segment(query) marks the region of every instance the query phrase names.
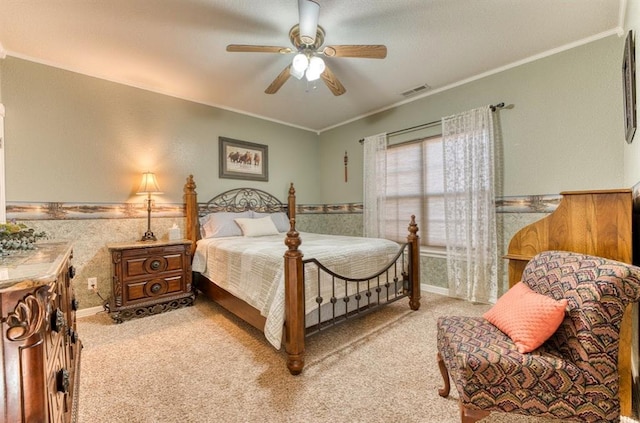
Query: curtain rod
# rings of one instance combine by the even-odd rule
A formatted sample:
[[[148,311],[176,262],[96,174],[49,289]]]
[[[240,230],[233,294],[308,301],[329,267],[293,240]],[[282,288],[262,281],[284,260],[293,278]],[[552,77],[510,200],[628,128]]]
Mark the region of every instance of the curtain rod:
[[[387,136],[391,136],[399,134],[413,130],[426,128],[440,124],[442,120],[434,121],[402,129],[394,131],[387,133]],[[494,112],[499,109],[506,107],[503,101],[495,105],[489,105],[488,107]],[[364,138],[357,141],[362,144],[364,142]]]

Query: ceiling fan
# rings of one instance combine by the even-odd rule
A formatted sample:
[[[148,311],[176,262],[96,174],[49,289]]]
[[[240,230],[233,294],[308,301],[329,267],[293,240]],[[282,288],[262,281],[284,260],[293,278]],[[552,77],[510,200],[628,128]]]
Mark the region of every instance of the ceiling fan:
[[[342,84],[325,63],[321,56],[330,57],[346,57],[382,59],[386,57],[387,50],[385,45],[332,45],[322,47],[325,36],[325,31],[318,23],[320,5],[316,2],[311,0],[298,0],[299,16],[299,23],[293,26],[288,34],[293,47],[229,44],[226,49],[229,52],[255,52],[268,53],[295,54],[292,61],[273,81],[264,92],[268,94],[275,94],[292,75],[300,80],[303,76],[309,81],[314,81],[321,78],[336,97],[343,94],[347,91]]]

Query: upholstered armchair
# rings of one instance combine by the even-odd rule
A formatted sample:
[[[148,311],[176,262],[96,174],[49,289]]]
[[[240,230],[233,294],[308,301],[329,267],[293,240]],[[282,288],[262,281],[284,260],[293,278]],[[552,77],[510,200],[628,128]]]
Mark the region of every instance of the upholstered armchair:
[[[481,419],[492,411],[511,412],[573,421],[596,422],[618,422],[620,418],[618,363],[619,332],[625,306],[640,299],[640,268],[611,260],[569,252],[547,251],[536,255],[526,266],[521,283],[532,291],[531,296],[546,302],[555,302],[562,306],[559,327],[553,329],[551,336],[530,352],[523,352],[522,335],[512,327],[518,324],[517,312],[510,316],[508,335],[483,317],[440,317],[437,324],[438,362],[446,386],[438,392],[445,398],[450,392],[449,376],[453,381],[459,394],[462,423],[471,423]],[[525,324],[521,329],[536,325],[535,320],[542,321],[536,312],[532,312],[533,325]],[[500,305],[502,297],[488,313]],[[523,310],[527,305],[518,306],[518,310]]]

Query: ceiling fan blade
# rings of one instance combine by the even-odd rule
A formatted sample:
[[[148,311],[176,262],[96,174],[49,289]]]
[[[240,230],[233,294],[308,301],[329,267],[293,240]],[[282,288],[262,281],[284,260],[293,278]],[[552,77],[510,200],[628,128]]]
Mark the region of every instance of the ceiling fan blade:
[[[245,45],[231,44],[226,47],[226,51],[231,52],[248,52],[271,53],[275,53],[288,54],[293,52],[292,48],[286,47],[273,46]]]
[[[386,57],[387,53],[387,48],[383,45],[331,45],[324,48],[322,52],[325,55],[329,57],[348,57],[367,58],[382,59]]]
[[[266,94],[275,94],[290,77],[290,69],[291,65],[288,65],[274,80],[267,88],[265,91]]]
[[[342,95],[346,92],[345,88],[329,68],[325,66],[325,69],[320,76],[332,93],[336,96]]]
[[[314,1],[310,0],[298,0],[299,14],[300,41],[306,45],[314,45],[316,34],[318,23],[320,5]]]

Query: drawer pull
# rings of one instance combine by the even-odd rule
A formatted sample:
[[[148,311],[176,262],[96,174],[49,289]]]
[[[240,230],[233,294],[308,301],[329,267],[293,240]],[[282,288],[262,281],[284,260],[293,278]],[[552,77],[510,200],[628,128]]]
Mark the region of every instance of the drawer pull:
[[[68,273],[70,279],[72,279],[74,278],[76,274],[76,270],[74,266],[69,266]]]
[[[62,369],[57,372],[56,379],[57,391],[65,394],[69,392],[70,378],[69,370]]]
[[[154,256],[146,259],[144,263],[144,268],[147,273],[157,273],[165,271],[169,265],[165,257],[159,256]]]
[[[169,287],[166,280],[161,278],[157,278],[149,281],[145,284],[144,288],[144,292],[147,297],[157,297],[163,295],[167,293]]]
[[[71,308],[73,311],[77,311],[79,308],[79,301],[75,298],[73,298],[71,302]]]
[[[74,329],[70,328],[68,330],[68,334],[71,342],[72,344],[76,344],[78,339],[78,335],[76,331]]]
[[[52,330],[59,333],[62,330],[66,327],[66,322],[65,317],[63,312],[58,308],[52,313],[51,318],[51,330]]]

